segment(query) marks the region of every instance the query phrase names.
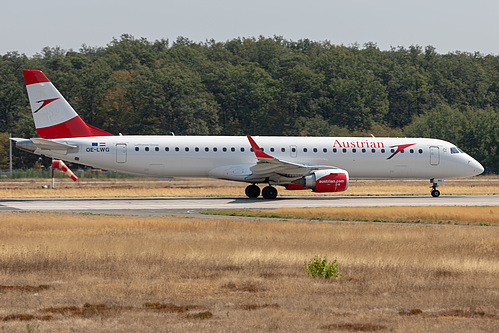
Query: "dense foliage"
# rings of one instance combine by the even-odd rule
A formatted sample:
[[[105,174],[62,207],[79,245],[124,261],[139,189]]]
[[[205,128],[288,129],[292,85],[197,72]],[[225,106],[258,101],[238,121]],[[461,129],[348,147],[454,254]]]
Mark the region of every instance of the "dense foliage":
[[[102,48],[83,47],[77,52],[48,47],[32,58],[12,52],[0,57],[0,133],[10,133],[18,137],[33,137],[35,133],[21,69],[41,69],[49,77],[86,122],[112,133],[135,134],[218,135],[341,135],[420,136],[439,138],[453,142],[479,160],[490,171],[498,172],[499,102],[499,56],[455,52],[444,55],[436,53],[434,48],[414,46],[381,51],[374,43],[360,46],[340,46],[307,40],[289,41],[282,38],[239,38],[224,42],[210,41],[198,44],[180,36],[173,44],[166,40],[150,41],[124,35]],[[0,167],[5,169],[5,150],[8,143],[0,145]],[[22,166],[31,163],[27,156],[16,157],[16,166]]]

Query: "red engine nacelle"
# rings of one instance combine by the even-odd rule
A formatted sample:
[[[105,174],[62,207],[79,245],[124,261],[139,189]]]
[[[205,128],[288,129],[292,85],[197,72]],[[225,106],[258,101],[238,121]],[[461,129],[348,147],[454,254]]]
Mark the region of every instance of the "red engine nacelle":
[[[311,189],[315,192],[339,192],[344,191],[348,188],[349,176],[347,170],[337,169],[326,169],[316,171],[310,175],[304,177],[293,183],[288,185],[287,188],[291,190],[295,190],[307,188]]]
[[[308,188],[304,187],[301,185],[300,185],[293,183],[289,183],[291,184],[287,184],[286,187],[287,190],[309,190]]]

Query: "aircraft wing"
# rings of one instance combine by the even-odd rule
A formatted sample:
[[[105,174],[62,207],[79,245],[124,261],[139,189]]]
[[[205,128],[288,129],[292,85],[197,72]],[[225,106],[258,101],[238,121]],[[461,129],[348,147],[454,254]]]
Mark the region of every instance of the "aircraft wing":
[[[247,135],[248,139],[257,159],[257,164],[249,168],[251,174],[244,179],[249,182],[254,181],[256,182],[261,181],[271,181],[277,183],[288,183],[294,180],[298,179],[311,173],[315,170],[328,169],[334,169],[337,167],[322,165],[309,165],[281,160],[266,153],[259,147],[251,136]]]

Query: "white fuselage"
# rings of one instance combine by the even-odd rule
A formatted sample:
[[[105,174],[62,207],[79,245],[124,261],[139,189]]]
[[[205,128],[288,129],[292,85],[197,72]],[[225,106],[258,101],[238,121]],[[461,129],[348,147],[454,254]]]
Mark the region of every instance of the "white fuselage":
[[[78,146],[70,151],[44,150],[37,148],[35,153],[95,167],[124,173],[161,178],[176,177],[208,177],[244,181],[250,172],[249,168],[256,164],[256,158],[246,136],[103,136],[78,138],[56,139],[51,141]],[[257,137],[253,138],[264,152],[276,158],[293,163],[332,166],[347,170],[351,178],[453,178],[473,176],[483,172],[483,168],[477,161],[448,142],[436,139],[416,138],[329,137]],[[390,158],[401,145],[411,145]]]

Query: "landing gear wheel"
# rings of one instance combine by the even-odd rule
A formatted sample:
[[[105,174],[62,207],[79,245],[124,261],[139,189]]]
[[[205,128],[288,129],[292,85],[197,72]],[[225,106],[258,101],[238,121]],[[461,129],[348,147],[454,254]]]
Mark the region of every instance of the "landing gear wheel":
[[[437,189],[439,183],[443,183],[444,180],[442,179],[437,179],[433,178],[429,180],[432,184],[431,189],[432,187],[431,193],[432,197],[436,197],[435,198],[440,196],[440,191],[438,190]]]
[[[250,198],[257,198],[260,194],[260,189],[257,185],[253,184],[254,185],[248,185],[245,190],[245,194]]]
[[[431,192],[432,197],[439,197],[440,195],[440,191],[435,189],[434,188]]]
[[[275,187],[269,186],[267,186],[263,188],[262,192],[262,196],[266,199],[275,199],[277,196],[278,191],[277,190]]]

